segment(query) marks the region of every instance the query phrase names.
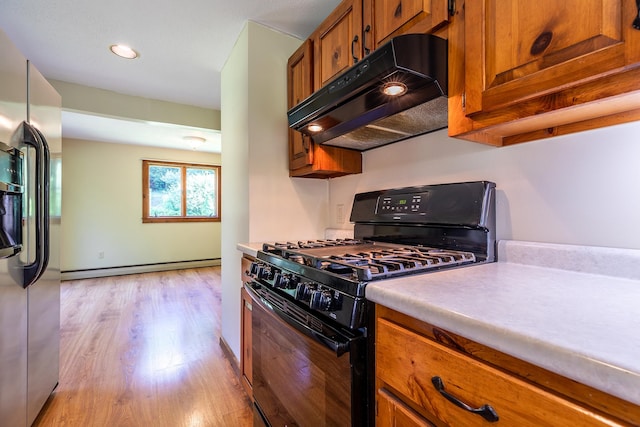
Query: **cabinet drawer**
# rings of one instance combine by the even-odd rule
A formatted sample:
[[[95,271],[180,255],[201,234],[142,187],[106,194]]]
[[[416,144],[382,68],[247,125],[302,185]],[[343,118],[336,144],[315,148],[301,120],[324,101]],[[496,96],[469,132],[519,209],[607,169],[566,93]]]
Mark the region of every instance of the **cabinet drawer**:
[[[377,393],[377,408],[376,423],[377,427],[385,427],[389,426],[400,427],[436,427],[436,426],[413,411],[403,403],[386,390],[380,388]]]
[[[623,425],[527,383],[506,373],[459,353],[380,317],[377,322],[376,339],[376,377],[390,387],[450,426],[466,426],[497,425],[526,427],[578,425],[583,426],[619,426]],[[440,377],[444,386],[444,391],[475,409],[489,404],[500,419],[492,424],[481,416],[458,407],[444,397],[431,382],[433,377]]]

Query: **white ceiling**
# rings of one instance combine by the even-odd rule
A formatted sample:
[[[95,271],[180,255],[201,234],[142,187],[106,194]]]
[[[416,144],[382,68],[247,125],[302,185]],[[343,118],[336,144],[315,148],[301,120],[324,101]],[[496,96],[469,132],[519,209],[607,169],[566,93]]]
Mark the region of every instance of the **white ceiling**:
[[[157,122],[125,119],[93,115],[72,111],[62,111],[63,137],[93,141],[152,146],[177,149],[194,149],[198,151],[221,153],[221,137],[220,132],[207,129]],[[202,145],[192,146],[183,137],[192,136],[203,138],[206,140]]]
[[[220,110],[221,70],[246,22],[253,21],[302,39],[306,38],[340,1],[334,0],[124,0],[98,1],[75,0],[1,0],[0,5],[0,27],[47,78],[114,91],[125,94]],[[92,135],[93,139],[119,141],[117,134],[133,127],[139,132],[150,132],[156,141],[167,134],[167,125],[155,133],[148,123],[102,117],[90,117],[76,112],[65,112],[63,119],[63,133],[65,137],[89,138],[87,126],[101,126],[100,135]],[[121,59],[109,52],[109,45],[117,43],[128,44],[140,53],[140,58],[135,60]]]

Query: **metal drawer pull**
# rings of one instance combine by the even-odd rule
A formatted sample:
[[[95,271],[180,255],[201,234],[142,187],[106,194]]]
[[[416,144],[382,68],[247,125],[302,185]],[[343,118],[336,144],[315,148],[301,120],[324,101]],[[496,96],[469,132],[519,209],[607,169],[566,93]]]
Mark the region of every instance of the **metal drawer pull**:
[[[353,61],[354,64],[358,62],[358,58],[355,53],[354,48],[355,44],[357,43],[359,39],[358,35],[355,35],[351,43],[351,53]]]
[[[481,416],[486,420],[490,422],[497,422],[499,418],[493,407],[487,404],[486,404],[479,408],[473,408],[452,395],[445,391],[443,382],[441,378],[437,376],[433,376],[431,380],[436,390],[443,396],[448,400],[453,403],[457,406],[470,412],[477,414]]]

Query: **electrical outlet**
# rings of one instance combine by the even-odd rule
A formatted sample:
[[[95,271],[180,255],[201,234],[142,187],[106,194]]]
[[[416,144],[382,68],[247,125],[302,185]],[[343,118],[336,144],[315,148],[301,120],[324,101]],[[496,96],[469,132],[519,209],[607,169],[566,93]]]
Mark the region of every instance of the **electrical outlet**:
[[[337,204],[336,207],[336,223],[339,224],[344,224],[344,204]]]
[[[105,252],[101,251],[99,252],[98,253],[98,258],[100,259],[104,259],[104,253]]]

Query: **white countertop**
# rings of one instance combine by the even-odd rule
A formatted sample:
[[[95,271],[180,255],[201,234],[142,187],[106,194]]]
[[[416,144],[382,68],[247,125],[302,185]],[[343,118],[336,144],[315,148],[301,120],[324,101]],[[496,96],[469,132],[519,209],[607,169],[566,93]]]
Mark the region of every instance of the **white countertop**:
[[[498,262],[368,283],[366,290],[367,299],[440,327],[531,363],[636,404],[640,405],[640,250],[629,250],[509,241],[500,241],[498,247]]]
[[[237,245],[237,249],[243,253],[250,256],[255,257],[257,257],[257,252],[262,249],[263,243],[238,243]]]

